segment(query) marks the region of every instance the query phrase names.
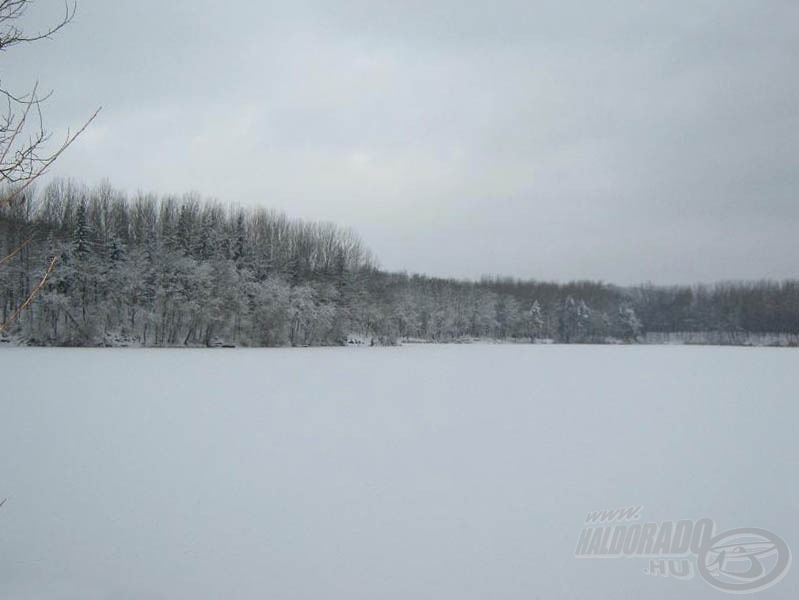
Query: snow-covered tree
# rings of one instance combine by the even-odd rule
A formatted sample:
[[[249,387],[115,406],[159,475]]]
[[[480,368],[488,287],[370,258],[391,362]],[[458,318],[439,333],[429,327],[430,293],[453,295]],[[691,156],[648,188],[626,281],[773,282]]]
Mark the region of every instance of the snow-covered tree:
[[[528,336],[532,342],[542,334],[544,323],[543,314],[539,302],[535,300],[526,314],[526,331]]]
[[[619,305],[616,316],[615,327],[616,335],[622,339],[629,341],[635,341],[641,335],[643,328],[641,323],[636,314],[634,309],[628,301]]]

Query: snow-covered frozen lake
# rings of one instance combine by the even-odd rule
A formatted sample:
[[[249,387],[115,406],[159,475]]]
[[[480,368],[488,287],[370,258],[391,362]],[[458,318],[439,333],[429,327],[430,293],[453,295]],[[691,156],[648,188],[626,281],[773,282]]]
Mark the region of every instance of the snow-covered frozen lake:
[[[0,353],[0,502],[0,597],[4,599],[342,599],[517,599],[724,598],[698,576],[688,581],[644,575],[644,558],[576,559],[574,551],[588,511],[642,504],[646,522],[712,517],[721,528],[760,527],[777,533],[799,552],[799,351],[762,348],[486,345],[253,350],[83,350],[5,348]],[[756,598],[796,598],[799,593],[799,568]]]

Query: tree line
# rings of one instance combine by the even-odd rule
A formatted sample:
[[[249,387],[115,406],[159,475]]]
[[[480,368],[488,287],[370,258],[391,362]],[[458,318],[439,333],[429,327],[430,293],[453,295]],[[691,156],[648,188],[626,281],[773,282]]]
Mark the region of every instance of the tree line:
[[[291,219],[277,211],[226,206],[189,194],[180,197],[139,194],[132,198],[106,184],[90,189],[72,181],[55,180],[38,193],[27,190],[0,212],[0,321],[4,323],[19,313],[2,334],[6,339],[34,345],[256,346],[325,345],[361,342],[391,344],[404,340],[443,341],[483,338],[523,341],[551,340],[569,343],[641,340],[644,332],[714,331],[799,333],[799,282],[726,283],[712,286],[668,287],[649,285],[627,288],[596,282],[551,283],[487,277],[475,282],[380,271],[375,258],[353,231],[330,224]],[[18,308],[36,291],[35,300],[20,313]],[[43,280],[44,265],[55,266]]]

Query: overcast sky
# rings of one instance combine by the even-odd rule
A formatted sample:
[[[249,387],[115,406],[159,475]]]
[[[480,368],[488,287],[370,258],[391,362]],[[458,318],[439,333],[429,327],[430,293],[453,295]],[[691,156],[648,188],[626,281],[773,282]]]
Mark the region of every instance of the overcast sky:
[[[19,91],[38,81],[56,92],[44,113],[49,128],[60,135],[102,105],[101,117],[52,171],[91,184],[106,178],[121,189],[176,193],[194,190],[226,202],[284,209],[290,216],[333,221],[356,229],[387,269],[476,278],[488,273],[559,280],[586,278],[625,283],[648,281],[667,283],[798,276],[799,186],[799,3],[795,0],[582,1],[346,0],[302,3],[189,0],[79,0],[77,18],[55,40],[7,52],[1,57],[3,85]],[[31,30],[43,27],[64,11],[59,0],[38,0],[25,22]]]

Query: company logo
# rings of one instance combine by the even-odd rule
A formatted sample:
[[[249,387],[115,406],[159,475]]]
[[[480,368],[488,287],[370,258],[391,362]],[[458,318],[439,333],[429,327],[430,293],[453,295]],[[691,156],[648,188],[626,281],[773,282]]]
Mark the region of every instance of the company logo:
[[[776,534],[767,530],[755,528],[739,528],[716,534],[716,524],[711,518],[640,523],[643,507],[637,506],[589,513],[579,537],[575,553],[577,558],[648,558],[649,562],[643,573],[651,576],[670,577],[683,580],[692,579],[696,571],[712,587],[728,593],[751,593],[766,589],[776,584],[785,576],[791,565],[791,552],[786,543]]]
[[[697,566],[700,574],[709,584],[718,589],[733,593],[749,593],[769,588],[781,580],[790,568],[792,557],[787,544],[777,535],[767,530],[754,528],[740,528],[725,532],[714,537],[698,558]]]

